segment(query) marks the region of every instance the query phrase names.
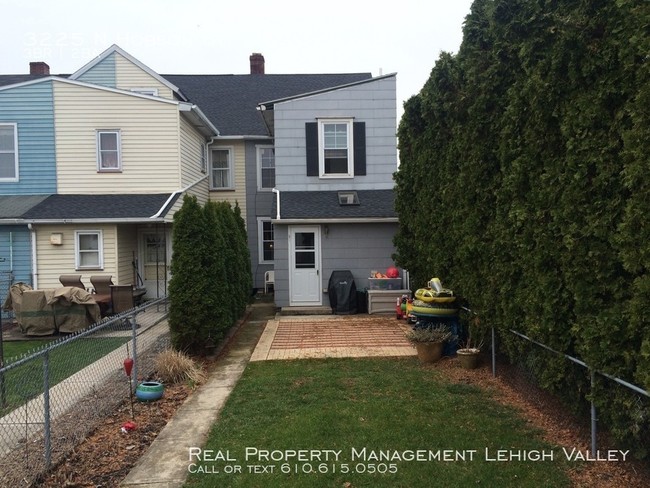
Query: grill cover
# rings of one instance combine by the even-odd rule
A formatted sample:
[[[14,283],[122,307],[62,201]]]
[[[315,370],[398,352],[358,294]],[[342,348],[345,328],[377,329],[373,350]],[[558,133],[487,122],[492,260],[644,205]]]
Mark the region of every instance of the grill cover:
[[[328,285],[328,292],[332,313],[343,315],[357,313],[357,292],[356,287],[352,273],[348,270],[336,270],[331,273]]]

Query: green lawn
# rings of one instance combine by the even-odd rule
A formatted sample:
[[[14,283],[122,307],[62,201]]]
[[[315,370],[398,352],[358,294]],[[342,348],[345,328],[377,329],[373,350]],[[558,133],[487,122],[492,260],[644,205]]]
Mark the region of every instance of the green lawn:
[[[531,486],[560,487],[569,485],[561,449],[549,445],[512,410],[497,403],[476,386],[447,383],[433,367],[420,365],[415,358],[400,359],[346,359],[251,362],[230,397],[211,433],[203,451],[198,451],[199,446],[188,452],[188,487],[402,487]],[[523,455],[541,459],[537,461],[516,460]]]
[[[20,356],[27,353],[32,352],[37,349],[39,349],[44,345],[53,340],[54,339],[45,340],[3,341],[3,353],[5,364],[7,364],[14,361],[16,357]]]
[[[129,337],[95,337],[78,339],[55,348],[49,355],[49,384],[53,386],[129,341]],[[43,393],[44,381],[43,377],[44,365],[43,356],[10,370],[4,377],[4,391],[0,390],[0,415],[3,415],[33,398]],[[20,341],[4,343],[5,364],[11,356],[18,356],[26,352],[31,352],[36,348],[41,346],[48,341]]]

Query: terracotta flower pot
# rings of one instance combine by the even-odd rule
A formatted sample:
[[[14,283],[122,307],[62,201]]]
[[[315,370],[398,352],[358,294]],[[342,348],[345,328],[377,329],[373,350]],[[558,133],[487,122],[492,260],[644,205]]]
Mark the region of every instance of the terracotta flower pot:
[[[432,363],[438,361],[442,356],[444,344],[443,342],[419,342],[415,344],[418,357],[419,360],[424,363]]]
[[[478,365],[480,357],[480,350],[476,349],[457,349],[457,355],[460,365],[465,369],[475,369]]]

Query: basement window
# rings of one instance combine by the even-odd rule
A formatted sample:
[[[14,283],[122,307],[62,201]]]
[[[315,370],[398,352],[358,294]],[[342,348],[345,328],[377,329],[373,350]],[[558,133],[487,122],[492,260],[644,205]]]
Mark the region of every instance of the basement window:
[[[339,191],[338,196],[339,205],[343,206],[354,205],[358,205],[360,204],[357,193],[356,191]]]

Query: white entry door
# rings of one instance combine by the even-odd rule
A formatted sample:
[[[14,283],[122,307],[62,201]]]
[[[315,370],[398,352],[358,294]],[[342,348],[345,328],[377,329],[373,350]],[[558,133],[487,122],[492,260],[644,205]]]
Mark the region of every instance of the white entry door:
[[[320,244],[320,228],[316,226],[295,226],[289,228],[289,246],[290,304],[294,306],[321,305],[322,301],[320,267],[321,269]]]

